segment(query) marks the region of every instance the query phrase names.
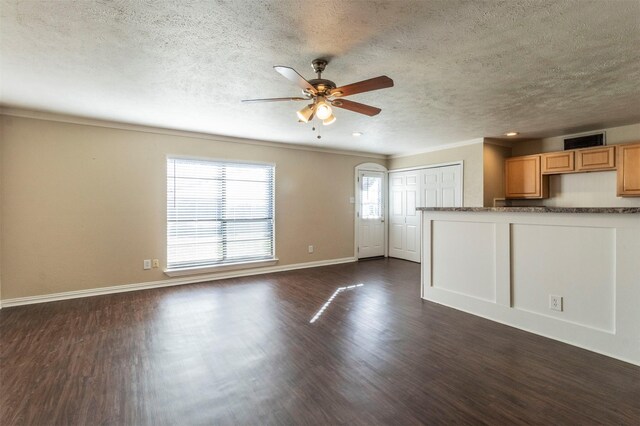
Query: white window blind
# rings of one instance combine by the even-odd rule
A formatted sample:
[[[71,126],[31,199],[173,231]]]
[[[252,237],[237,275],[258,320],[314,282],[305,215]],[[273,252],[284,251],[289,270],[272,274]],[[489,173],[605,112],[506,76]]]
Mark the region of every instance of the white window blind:
[[[269,165],[169,158],[167,164],[167,202],[168,269],[214,266],[222,264],[274,258],[274,167]]]

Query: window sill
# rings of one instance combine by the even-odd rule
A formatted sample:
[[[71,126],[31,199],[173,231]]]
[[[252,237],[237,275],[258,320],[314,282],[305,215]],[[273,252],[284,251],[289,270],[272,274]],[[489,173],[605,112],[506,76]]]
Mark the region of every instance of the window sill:
[[[243,269],[263,267],[275,265],[278,261],[278,257],[277,258],[269,259],[235,263],[229,263],[220,265],[200,267],[170,269],[163,270],[165,274],[171,277],[178,277],[182,276],[202,274],[236,270]]]

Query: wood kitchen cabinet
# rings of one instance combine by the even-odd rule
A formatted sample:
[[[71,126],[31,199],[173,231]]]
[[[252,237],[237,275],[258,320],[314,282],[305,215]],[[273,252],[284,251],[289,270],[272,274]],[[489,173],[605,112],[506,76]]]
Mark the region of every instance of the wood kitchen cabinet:
[[[540,199],[548,197],[548,176],[543,176],[541,168],[541,155],[531,155],[529,156],[513,157],[505,160],[505,198],[514,199]]]
[[[606,146],[608,147],[603,147],[579,149],[575,151],[576,159],[576,171],[596,171],[613,170],[616,168],[615,159],[615,146]]]
[[[570,151],[556,152],[542,154],[541,160],[542,162],[542,174],[552,174],[572,172],[575,170],[575,151],[571,150]]]
[[[635,196],[640,196],[640,143],[634,143],[632,144],[619,145],[616,147],[617,155],[617,195],[622,197]]]

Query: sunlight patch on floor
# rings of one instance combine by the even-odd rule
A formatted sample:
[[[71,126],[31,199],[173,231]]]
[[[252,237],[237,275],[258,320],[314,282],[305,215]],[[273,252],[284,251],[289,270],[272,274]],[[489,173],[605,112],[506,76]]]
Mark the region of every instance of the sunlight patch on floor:
[[[360,284],[352,285],[344,287],[340,287],[336,289],[336,290],[325,303],[312,318],[309,323],[314,323],[323,313],[332,302],[335,297],[340,293],[347,290],[351,290],[355,288],[363,286],[365,284],[361,283]]]

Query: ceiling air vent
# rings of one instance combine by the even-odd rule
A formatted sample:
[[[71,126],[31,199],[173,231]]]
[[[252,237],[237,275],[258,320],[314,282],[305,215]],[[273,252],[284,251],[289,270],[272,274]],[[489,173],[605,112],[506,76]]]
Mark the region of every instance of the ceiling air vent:
[[[597,132],[599,133],[584,134],[567,138],[564,139],[564,150],[569,150],[574,149],[591,147],[598,146],[602,146],[606,144],[605,132]]]

